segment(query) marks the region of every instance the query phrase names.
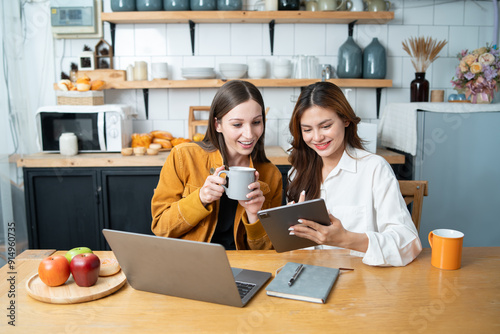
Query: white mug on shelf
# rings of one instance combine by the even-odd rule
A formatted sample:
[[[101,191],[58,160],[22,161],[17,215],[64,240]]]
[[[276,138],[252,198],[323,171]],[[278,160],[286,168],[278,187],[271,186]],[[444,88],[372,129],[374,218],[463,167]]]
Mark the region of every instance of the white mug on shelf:
[[[151,70],[152,78],[155,79],[168,79],[168,63],[164,62],[160,62],[158,63],[152,63],[151,66]]]

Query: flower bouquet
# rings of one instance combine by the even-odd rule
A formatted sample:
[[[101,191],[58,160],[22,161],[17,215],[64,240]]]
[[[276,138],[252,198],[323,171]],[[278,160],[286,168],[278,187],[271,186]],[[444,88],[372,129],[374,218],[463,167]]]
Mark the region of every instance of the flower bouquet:
[[[490,103],[493,98],[494,92],[498,90],[497,83],[500,83],[500,63],[499,50],[495,49],[487,44],[486,47],[482,47],[471,52],[464,50],[457,56],[460,62],[456,69],[456,80],[454,76],[451,82],[454,88],[461,93],[465,93],[466,97],[471,99],[471,103]]]

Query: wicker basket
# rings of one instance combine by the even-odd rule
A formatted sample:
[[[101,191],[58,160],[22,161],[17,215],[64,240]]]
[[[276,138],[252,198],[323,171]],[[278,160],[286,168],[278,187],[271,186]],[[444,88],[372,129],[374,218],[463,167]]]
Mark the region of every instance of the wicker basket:
[[[87,91],[83,92],[73,91],[56,91],[57,101],[57,105],[104,105],[104,91]]]

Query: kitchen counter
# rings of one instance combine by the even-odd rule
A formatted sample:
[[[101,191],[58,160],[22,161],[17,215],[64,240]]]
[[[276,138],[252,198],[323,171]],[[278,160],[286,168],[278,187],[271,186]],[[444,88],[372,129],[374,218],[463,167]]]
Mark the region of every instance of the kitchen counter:
[[[163,166],[169,152],[165,151],[153,156],[148,155],[140,156],[123,156],[119,153],[83,153],[72,157],[68,157],[55,153],[38,153],[21,157],[17,161],[17,166],[30,168],[65,167],[132,167]],[[266,146],[266,153],[269,159],[276,165],[289,165],[288,159],[288,155],[280,146]],[[404,155],[382,148],[377,148],[377,154],[382,156],[391,164],[404,164],[405,159]]]

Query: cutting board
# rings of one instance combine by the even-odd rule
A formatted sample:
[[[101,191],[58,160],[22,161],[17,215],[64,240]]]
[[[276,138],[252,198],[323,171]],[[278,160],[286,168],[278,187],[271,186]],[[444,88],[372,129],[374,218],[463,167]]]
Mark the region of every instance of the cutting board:
[[[109,295],[120,289],[125,284],[126,280],[125,274],[121,271],[115,275],[104,277],[99,277],[97,283],[90,287],[79,287],[74,281],[72,275],[65,284],[55,287],[49,287],[40,280],[38,273],[32,276],[26,283],[26,288],[28,295],[37,300],[48,303],[59,304],[69,304],[85,302],[95,300]]]

